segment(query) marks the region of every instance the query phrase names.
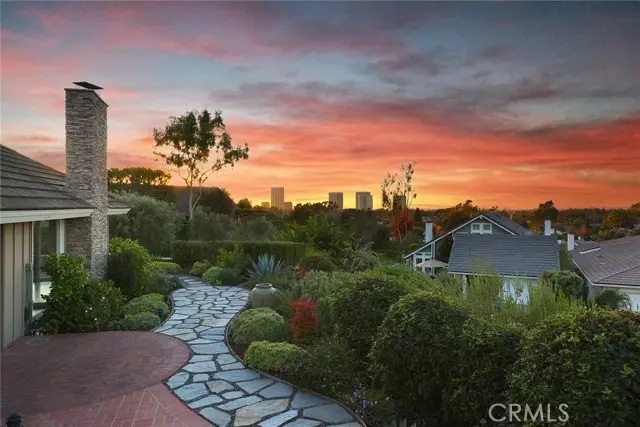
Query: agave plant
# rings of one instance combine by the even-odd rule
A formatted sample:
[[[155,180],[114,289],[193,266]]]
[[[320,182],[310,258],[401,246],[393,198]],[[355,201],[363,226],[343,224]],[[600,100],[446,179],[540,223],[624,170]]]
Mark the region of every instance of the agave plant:
[[[263,254],[258,256],[257,262],[252,260],[252,266],[248,270],[249,277],[253,279],[259,279],[271,276],[271,277],[284,275],[286,266],[282,261],[276,262],[275,256],[266,254]]]

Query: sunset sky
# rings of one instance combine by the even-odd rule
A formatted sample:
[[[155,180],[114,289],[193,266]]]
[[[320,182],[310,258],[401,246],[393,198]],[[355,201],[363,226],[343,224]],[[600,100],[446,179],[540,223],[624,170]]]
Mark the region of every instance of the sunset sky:
[[[386,170],[397,170],[402,162],[417,161],[415,180],[418,197],[413,207],[444,207],[471,199],[478,205],[528,209],[552,198],[558,207],[626,207],[640,200],[640,3],[516,2],[507,3],[255,2],[1,2],[1,142],[56,169],[64,170],[64,88],[81,79],[106,88],[99,93],[109,105],[108,167],[142,166],[163,167],[152,155],[153,128],[165,125],[167,118],[194,109],[220,109],[235,143],[250,145],[250,159],[212,177],[207,184],[227,188],[236,201],[246,196],[256,204],[269,199],[271,186],[284,186],[286,201],[301,202],[326,200],[329,191],[344,191],[345,207],[353,207],[355,191],[372,191],[376,208],[380,201],[380,184]],[[176,173],[172,183],[181,184]]]

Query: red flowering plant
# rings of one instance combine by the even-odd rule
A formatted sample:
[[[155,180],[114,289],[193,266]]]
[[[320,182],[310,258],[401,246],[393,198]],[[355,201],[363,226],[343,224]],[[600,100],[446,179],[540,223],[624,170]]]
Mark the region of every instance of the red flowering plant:
[[[413,218],[408,210],[404,210],[394,214],[390,226],[393,238],[401,240],[406,235],[408,231],[413,229],[415,222]]]
[[[301,279],[307,275],[308,271],[306,268],[300,267],[296,270],[295,274],[295,278],[297,279]]]
[[[300,299],[293,300],[289,305],[294,311],[294,313],[290,320],[289,327],[293,337],[294,342],[297,344],[304,344],[308,343],[315,332],[316,332],[318,324],[318,315],[316,312],[317,305],[311,296],[310,298]]]

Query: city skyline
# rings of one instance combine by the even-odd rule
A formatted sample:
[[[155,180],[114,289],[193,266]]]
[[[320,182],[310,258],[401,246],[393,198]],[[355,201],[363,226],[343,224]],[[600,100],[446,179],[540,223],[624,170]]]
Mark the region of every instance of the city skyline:
[[[76,81],[88,81],[105,88],[100,94],[109,106],[108,167],[142,166],[167,169],[153,157],[153,129],[163,127],[169,117],[204,108],[221,110],[234,144],[250,144],[249,159],[213,175],[206,185],[225,188],[237,199],[265,201],[264,182],[285,183],[289,200],[294,204],[326,200],[329,190],[343,189],[346,208],[353,207],[353,193],[368,189],[379,207],[379,186],[387,171],[397,172],[401,163],[416,161],[412,207],[447,207],[471,199],[480,207],[531,208],[552,199],[558,207],[627,207],[637,202],[640,183],[640,55],[635,54],[640,36],[640,4],[636,2],[518,2],[503,3],[413,2],[162,2],[153,4],[142,2],[2,2],[1,63],[2,143],[53,168],[64,171],[64,89]],[[175,171],[170,184],[183,185]]]

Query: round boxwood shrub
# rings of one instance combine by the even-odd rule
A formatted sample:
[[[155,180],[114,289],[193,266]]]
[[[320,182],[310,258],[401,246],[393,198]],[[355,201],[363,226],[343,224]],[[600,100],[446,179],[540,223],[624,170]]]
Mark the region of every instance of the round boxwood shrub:
[[[153,261],[149,263],[150,268],[155,269],[162,272],[166,274],[180,274],[181,270],[180,266],[176,263],[172,262],[160,261]]]
[[[290,343],[282,342],[254,341],[248,347],[244,355],[244,360],[247,366],[263,371],[276,374],[297,370],[304,362],[308,355],[307,351],[300,347]]]
[[[392,276],[372,270],[356,275],[353,280],[349,281],[332,296],[330,301],[331,315],[337,331],[343,338],[349,347],[353,349],[359,359],[364,359],[369,351],[372,342],[377,329],[382,322],[390,306],[407,293],[405,285]]]
[[[190,274],[198,277],[202,277],[206,271],[210,269],[212,266],[210,262],[208,261],[196,261],[193,265],[190,271]]]
[[[299,263],[299,267],[308,270],[331,272],[337,269],[337,267],[333,261],[327,256],[323,255],[319,255],[308,255],[302,258]]]
[[[126,304],[123,309],[123,313],[126,315],[134,315],[146,312],[153,313],[163,318],[167,316],[169,312],[169,306],[164,302],[164,298],[161,294],[153,293],[151,294],[147,294],[133,299]]]
[[[202,279],[210,283],[211,285],[216,286],[222,285],[223,283],[221,282],[219,277],[221,272],[223,271],[223,268],[215,266],[210,268],[203,274]]]
[[[237,316],[232,322],[229,329],[230,338],[236,345],[247,346],[255,341],[270,341],[275,342],[284,340],[285,330],[285,322],[282,316],[272,309],[268,308],[258,308],[244,311]]]
[[[450,373],[455,361],[452,353],[459,343],[464,325],[469,315],[459,301],[445,295],[431,291],[424,291],[404,296],[390,308],[379,329],[371,350],[372,372],[376,374],[385,390],[390,393],[405,413],[417,417],[441,416],[442,400],[442,391],[448,383]]]
[[[617,311],[594,309],[558,314],[543,321],[525,337],[520,355],[509,378],[509,397],[511,402],[542,402],[556,408],[563,403],[568,405],[569,421],[563,425],[572,426],[637,426],[640,415],[640,330],[640,314],[625,310]]]
[[[449,425],[475,425],[487,415],[487,409],[493,404],[499,402],[506,402],[506,385],[508,369],[514,364],[518,357],[523,331],[516,327],[474,318],[470,318],[465,325],[455,356],[456,362],[452,370],[450,379],[444,391],[444,397],[447,420]]]
[[[120,325],[119,329],[124,330],[149,330],[154,328],[160,326],[161,322],[159,317],[155,314],[151,312],[143,312],[133,315],[129,314],[125,315],[124,319],[120,321]]]

